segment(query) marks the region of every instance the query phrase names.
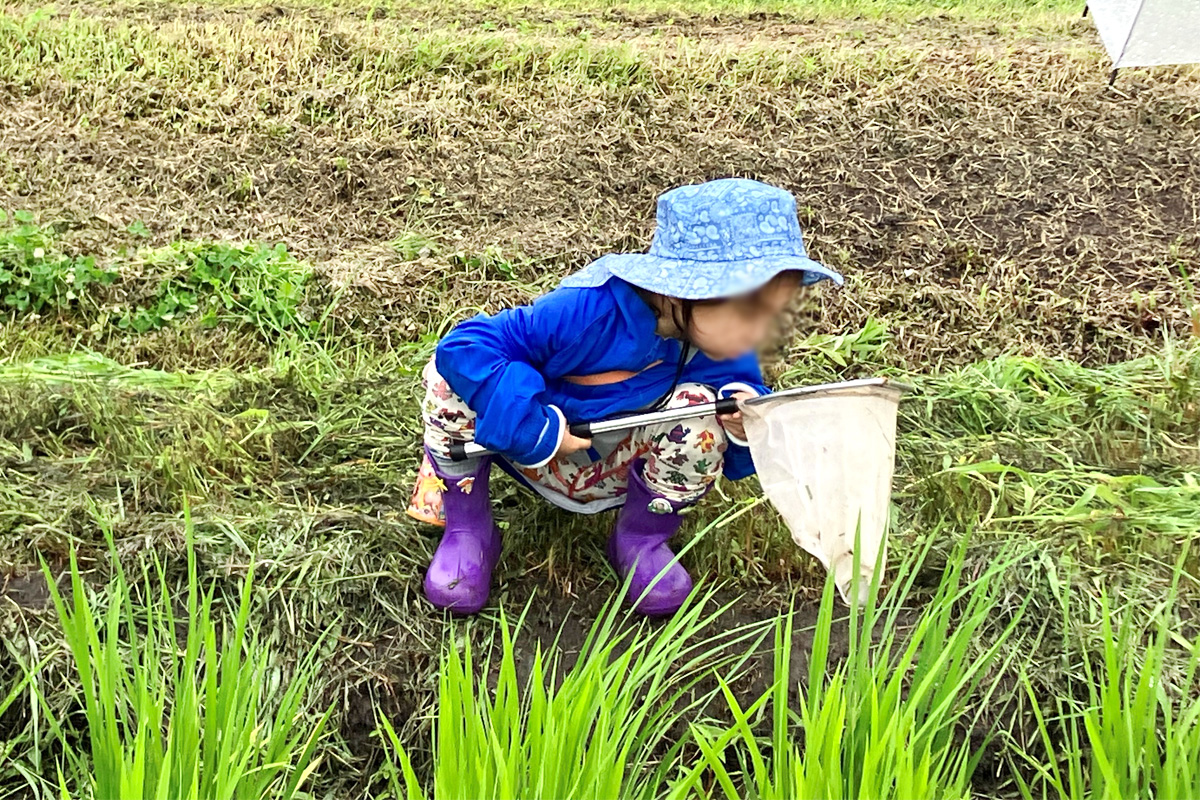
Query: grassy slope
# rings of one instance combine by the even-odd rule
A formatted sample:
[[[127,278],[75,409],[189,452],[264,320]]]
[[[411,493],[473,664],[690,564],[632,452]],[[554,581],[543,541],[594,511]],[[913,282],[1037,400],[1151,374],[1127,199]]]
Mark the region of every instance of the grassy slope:
[[[165,270],[153,249],[177,238],[283,240],[317,270],[308,290],[309,315],[326,319],[317,335],[284,334],[234,321],[207,328],[188,317],[134,336],[96,309],[0,326],[0,562],[7,571],[0,629],[15,653],[56,638],[38,606],[37,585],[21,577],[39,554],[58,564],[73,541],[95,557],[100,518],[112,521],[123,557],[135,563],[157,553],[178,566],[181,495],[191,496],[203,569],[235,588],[253,558],[262,601],[255,622],[285,652],[304,652],[319,632],[334,632],[323,677],[347,741],[328,748],[360,769],[378,751],[364,737],[375,702],[416,731],[442,625],[417,599],[419,573],[435,540],[402,515],[416,454],[415,374],[441,328],[473,310],[526,299],[599,252],[643,246],[653,195],[680,181],[731,173],[756,175],[797,190],[816,253],[850,273],[850,288],[798,308],[795,332],[771,360],[784,384],[881,370],[914,376],[925,390],[902,420],[897,542],[984,531],[975,559],[1017,537],[1040,542],[1045,556],[1011,575],[1011,593],[1056,607],[1055,586],[1078,593],[1084,632],[1096,625],[1092,587],[1103,580],[1123,605],[1161,598],[1174,552],[1196,532],[1197,350],[1162,342],[1189,335],[1188,292],[1178,272],[1200,261],[1195,202],[1198,74],[1189,69],[1131,74],[1111,93],[1093,32],[1069,4],[970,3],[953,6],[835,2],[801,6],[594,4],[460,5],[449,11],[343,2],[282,8],[66,5],[52,18],[12,4],[0,18],[1,206],[33,209],[57,230],[56,247],[97,254],[123,276],[100,300],[111,307],[153,292]],[[544,583],[553,614],[606,580],[596,524],[539,507],[500,484],[507,541],[501,596],[516,601]],[[793,552],[764,506],[754,506],[692,552],[698,569],[754,591],[764,605],[815,584],[810,561]],[[1071,691],[1080,654],[1043,654],[1035,674],[1047,690]],[[72,702],[62,656],[46,677],[57,709]],[[752,493],[739,486],[705,505],[708,519]],[[359,780],[333,760],[321,779],[331,785]],[[842,340],[875,318],[889,331]],[[140,219],[149,238],[126,230]],[[26,729],[20,714],[0,723]]]

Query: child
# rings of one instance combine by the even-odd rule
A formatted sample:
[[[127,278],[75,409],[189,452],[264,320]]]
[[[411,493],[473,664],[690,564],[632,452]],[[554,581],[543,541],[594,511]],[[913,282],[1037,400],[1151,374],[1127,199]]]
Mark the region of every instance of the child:
[[[606,551],[620,577],[630,577],[629,600],[644,614],[656,616],[676,612],[691,591],[692,580],[666,543],[681,527],[681,513],[704,495],[720,473],[735,480],[754,473],[739,414],[650,427],[583,440],[570,434],[567,422],[596,421],[634,412],[711,402],[718,396],[748,397],[767,392],[754,351],[798,287],[841,276],[807,257],[791,194],[783,190],[747,179],[723,179],[667,191],[658,201],[656,233],[647,254],[611,254],[594,262],[530,305],[464,321],[444,338],[424,372],[424,441],[434,484],[440,490],[446,529],[425,578],[425,594],[434,605],[460,613],[476,613],[486,602],[502,543],[492,518],[488,490],[492,456],[457,463],[448,457],[450,443],[473,440],[497,453],[500,466],[551,503],[571,511],[593,513],[621,506]]]

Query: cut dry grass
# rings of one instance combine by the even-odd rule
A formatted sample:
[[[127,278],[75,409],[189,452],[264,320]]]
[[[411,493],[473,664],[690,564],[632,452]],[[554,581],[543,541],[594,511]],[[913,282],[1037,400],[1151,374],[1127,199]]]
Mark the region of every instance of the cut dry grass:
[[[8,154],[0,206],[31,208],[62,227],[71,248],[109,251],[141,241],[127,227],[141,221],[155,245],[179,238],[285,240],[293,251],[364,295],[346,311],[378,332],[402,338],[437,325],[450,310],[520,301],[601,252],[644,247],[655,194],[675,184],[735,173],[761,178],[797,191],[814,252],[851,275],[850,291],[822,298],[814,323],[828,332],[886,317],[894,334],[896,357],[910,364],[965,363],[1007,352],[1062,354],[1092,364],[1139,354],[1162,332],[1184,334],[1189,325],[1180,269],[1197,260],[1196,164],[1196,71],[1186,68],[1127,76],[1116,92],[1103,88],[1107,70],[1088,21],[1036,33],[1001,30],[985,22],[939,19],[916,27],[878,19],[836,24],[683,15],[669,23],[614,19],[612,29],[585,35],[544,27],[490,31],[480,24],[414,29],[402,13],[368,20],[313,8],[264,18],[251,7],[205,15],[161,5],[152,17],[106,15],[87,5],[74,18],[7,11],[0,74],[13,91],[0,130]],[[517,276],[460,266],[491,247],[518,258]],[[409,235],[437,245],[418,260],[384,245]]]

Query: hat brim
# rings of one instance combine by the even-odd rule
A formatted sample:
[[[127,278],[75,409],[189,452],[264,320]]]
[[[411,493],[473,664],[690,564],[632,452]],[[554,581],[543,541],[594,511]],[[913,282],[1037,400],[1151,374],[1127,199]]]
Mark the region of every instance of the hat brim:
[[[682,299],[698,300],[740,296],[759,289],[780,273],[787,271],[799,271],[803,273],[802,284],[808,286],[829,279],[839,286],[845,282],[841,275],[816,261],[802,256],[767,256],[750,259],[718,262],[666,258],[649,254],[608,254],[568,278],[563,285],[600,285],[610,274],[638,287],[661,294]]]

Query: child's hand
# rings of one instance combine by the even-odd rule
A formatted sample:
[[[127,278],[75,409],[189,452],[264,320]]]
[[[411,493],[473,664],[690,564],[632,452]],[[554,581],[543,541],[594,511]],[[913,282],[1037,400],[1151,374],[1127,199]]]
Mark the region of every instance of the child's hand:
[[[564,457],[573,453],[589,449],[592,445],[592,440],[589,438],[584,438],[576,437],[568,431],[564,435],[562,442],[556,454],[557,457]]]
[[[736,438],[744,441],[746,439],[742,411],[725,415],[718,415],[718,419],[727,433]],[[750,399],[756,396],[755,394],[743,391],[739,391],[734,393],[730,396],[740,401]]]

